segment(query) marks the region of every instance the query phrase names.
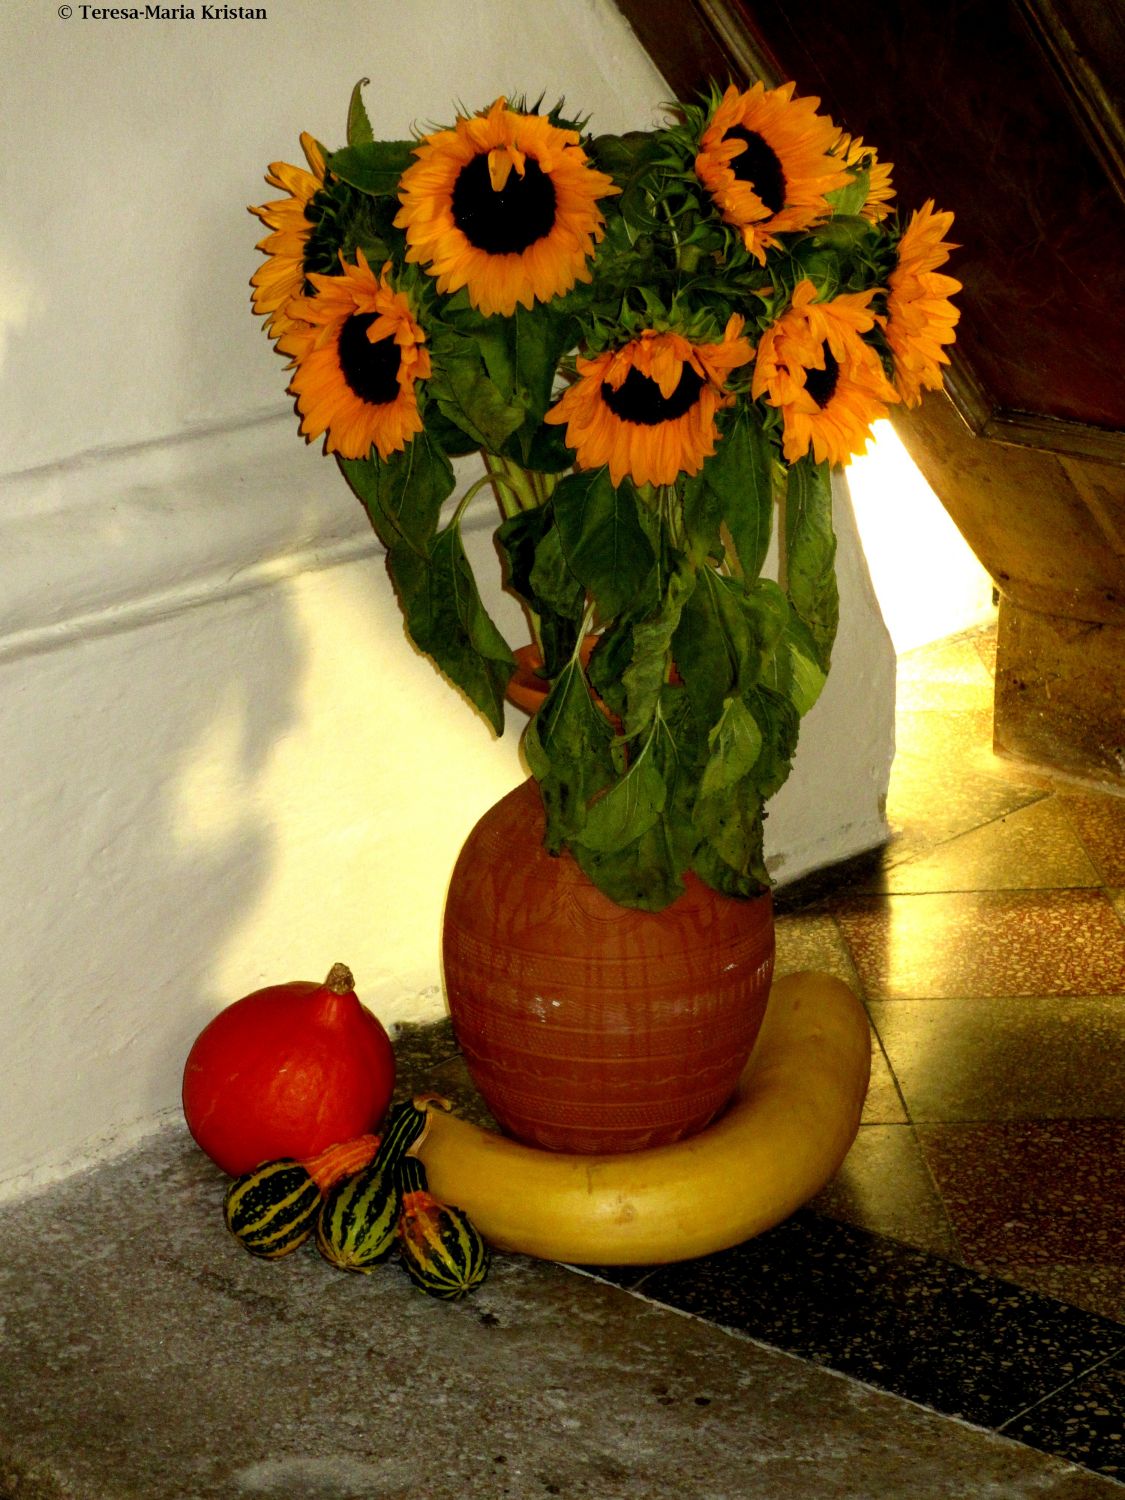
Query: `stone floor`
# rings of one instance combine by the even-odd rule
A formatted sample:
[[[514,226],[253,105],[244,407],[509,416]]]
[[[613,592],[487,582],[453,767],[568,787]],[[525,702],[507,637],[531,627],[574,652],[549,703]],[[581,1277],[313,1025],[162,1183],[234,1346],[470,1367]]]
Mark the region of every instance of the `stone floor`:
[[[895,836],[881,854],[777,894],[779,972],[813,967],[840,974],[864,1000],[874,1025],[874,1075],[859,1136],[840,1174],[812,1204],[755,1241],[700,1261],[625,1272],[497,1257],[487,1283],[462,1304],[442,1304],[420,1295],[393,1265],[364,1278],[333,1271],[308,1247],[272,1266],[246,1257],[221,1226],[222,1177],[175,1127],[124,1159],[0,1211],[0,1500],[374,1500],[557,1496],[606,1500],[790,1500],[1121,1495],[1125,1379],[1122,1012],[1125,1007],[1125,799],[1047,780],[996,759],[989,748],[991,639],[987,633],[947,641],[900,659],[899,745],[888,808]],[[425,1082],[480,1113],[446,1024],[398,1035],[403,1092]]]

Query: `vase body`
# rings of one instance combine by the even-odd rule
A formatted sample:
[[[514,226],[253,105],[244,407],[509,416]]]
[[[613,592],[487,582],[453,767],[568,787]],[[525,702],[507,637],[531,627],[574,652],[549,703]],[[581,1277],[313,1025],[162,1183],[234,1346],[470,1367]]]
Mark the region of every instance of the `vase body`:
[[[518,1139],[547,1149],[587,1153],[624,1152],[677,1141],[703,1128],[730,1099],[763,1020],[773,970],[774,940],[771,895],[742,900],[721,895],[688,873],[685,893],[661,913],[621,908],[595,888],[568,853],[552,858],[543,846],[545,820],[537,783],[529,779],[489,810],[470,833],[453,871],[443,924],[443,961],[447,996],[455,1033],[474,1082],[502,1130]]]

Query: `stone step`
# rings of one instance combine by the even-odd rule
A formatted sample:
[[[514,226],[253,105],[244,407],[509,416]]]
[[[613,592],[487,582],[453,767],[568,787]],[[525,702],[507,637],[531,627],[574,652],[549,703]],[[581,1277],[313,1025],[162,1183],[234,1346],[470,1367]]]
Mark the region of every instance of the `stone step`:
[[[789,1500],[1002,1497],[1065,1500],[1121,1495],[1114,1482],[673,1311],[563,1266],[498,1255],[488,1281],[464,1302],[448,1304],[424,1296],[392,1261],[366,1277],[332,1270],[309,1245],[277,1264],[253,1260],[227,1234],[221,1218],[225,1180],[178,1126],[165,1129],[123,1158],[4,1207],[0,1219],[0,1500],[463,1500],[467,1497],[589,1500]]]

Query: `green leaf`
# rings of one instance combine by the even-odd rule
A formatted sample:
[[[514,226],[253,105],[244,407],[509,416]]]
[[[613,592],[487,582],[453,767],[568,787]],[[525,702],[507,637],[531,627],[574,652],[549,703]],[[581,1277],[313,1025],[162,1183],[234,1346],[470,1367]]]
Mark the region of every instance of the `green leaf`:
[[[738,898],[749,898],[768,888],[770,882],[764,859],[764,815],[761,803],[748,784],[743,793],[728,804],[725,818],[712,834],[701,839],[696,849],[692,865],[693,870],[706,884],[723,893]]]
[[[377,536],[389,551],[406,547],[425,553],[435,532],[443,503],[454,488],[454,474],[447,455],[424,430],[400,451],[383,460],[373,456],[363,460],[339,459],[339,466],[346,480],[367,511]]]
[[[576,646],[585,606],[585,592],[568,568],[559,540],[557,528],[552,525],[537,546],[529,581],[533,608],[539,619],[539,633],[543,651],[545,668],[549,676],[555,676]]]
[[[450,457],[457,457],[480,452],[480,442],[465,432],[463,428],[449,419],[434,400],[428,400],[424,418],[426,431],[436,444]]]
[[[547,817],[546,846],[553,853],[558,853],[566,842],[581,834],[590,801],[613,780],[614,768],[611,750],[612,728],[593,700],[581,663],[575,655],[559,674],[540,710],[528,724],[523,743],[530,769],[540,785]]]
[[[510,649],[483,607],[472,570],[464,550],[459,526],[451,524],[436,535],[426,555],[406,546],[390,551],[387,562],[397,588],[411,639],[468,695],[500,735],[503,731],[505,691],[515,665]]]
[[[705,480],[706,464],[703,470],[693,477],[685,478],[682,484],[682,517],[685,556],[694,567],[708,566],[711,559],[720,560],[726,552],[719,532],[723,521],[722,496]]]
[[[764,562],[770,541],[773,504],[770,473],[772,454],[770,442],[760,422],[744,410],[738,414],[718,444],[715,454],[703,467],[702,483],[714,496],[710,509],[717,508],[720,518],[726,522],[744,576],[749,580],[757,578]]]
[[[417,143],[413,141],[370,141],[350,145],[330,156],[327,162],[328,170],[351,185],[372,196],[392,196],[397,193],[403,172],[411,165]]]
[[[354,146],[372,143],[374,139],[372,128],[362,98],[362,87],[370,83],[370,79],[365,77],[359,80],[353,89],[349,104],[347,118],[347,141],[349,146]]]
[[[615,489],[605,467],[592,474],[586,472],[565,477],[554,492],[553,501],[561,542],[569,567],[595,601],[602,618],[608,620],[627,610],[637,614],[656,599],[655,554],[638,518],[636,497],[632,484],[627,481]]]
[[[496,530],[496,542],[505,563],[506,585],[534,608],[539,601],[530,581],[536,549],[546,532],[554,524],[549,505],[529,510],[519,511],[504,520]]]
[[[789,688],[789,696],[799,714],[804,716],[817,701],[826,681],[826,673],[819,663],[817,649],[803,621],[791,613],[786,632],[786,641],[791,669]]]
[[[504,455],[524,464],[526,468],[550,474],[559,474],[571,469],[574,463],[575,453],[567,447],[563,431],[558,425],[551,425],[541,422],[532,429],[529,425],[530,417],[506,442],[503,450]]]
[[[610,853],[637,840],[650,829],[659,817],[665,806],[666,788],[663,778],[653,759],[648,754],[642,754],[626,774],[591,804],[587,811],[584,827],[576,839],[586,848],[599,853]]]
[[[637,798],[637,808],[646,807],[645,815],[638,820],[643,831],[630,842],[619,847],[596,850],[577,840],[571,848],[577,863],[602,892],[620,905],[654,911],[664,908],[683,892],[682,873],[689,863],[695,838],[690,819],[690,773],[685,770],[691,758],[690,747],[679,735],[685,716],[669,703],[669,717],[660,719],[643,758],[659,773],[664,787],[663,806],[651,823],[648,818],[655,792],[655,781],[649,780],[650,798]]]
[[[569,567],[557,526],[550,524],[537,544],[529,579],[531,600],[576,623],[581,620],[585,603],[584,589]]]
[[[589,849],[579,842],[574,845],[572,852],[581,869],[602,893],[621,906],[648,911],[659,911],[671,904],[684,890],[680,870],[669,842],[667,826],[663,818],[658,818],[637,840],[621,849],[602,852]]]
[[[588,664],[588,677],[593,687],[607,704],[619,717],[623,717],[625,709],[625,694],[623,679],[633,655],[633,623],[626,618],[614,623],[600,636]]]
[[[720,798],[751,773],[761,752],[763,739],[760,727],[741,698],[733,696],[726,700],[722,716],[709,735],[710,755],[699,788],[699,799]]]
[[[761,682],[784,694],[788,694],[791,680],[791,668],[786,637],[792,614],[787,596],[772,579],[760,579],[744,594],[744,605],[750,625],[752,644],[752,659],[748,660],[741,679],[742,688]]]
[[[680,621],[672,641],[672,653],[696,717],[705,728],[713,725],[721,715],[725,699],[736,690],[751,659],[752,641],[740,583],[718,574],[711,568],[700,568],[695,588],[684,604]]]
[[[428,384],[428,393],[438,404],[443,414],[482,447],[490,451],[500,451],[509,435],[523,424],[526,413],[524,406],[509,402],[488,374],[482,356],[482,349],[470,339],[445,330],[435,335],[433,343],[433,371]]]
[[[762,734],[762,747],[752,775],[755,791],[764,800],[779,790],[789,775],[799,736],[800,717],[791,700],[765,686],[748,689],[742,696],[747,708],[753,716]]]
[[[696,572],[685,565],[673,573],[659,611],[645,620],[634,624],[632,658],[623,678],[627,705],[624,726],[627,737],[639,733],[651,720],[668,677],[672,660],[671,643],[680,621],[685,604],[696,586]]]
[[[510,320],[513,342],[514,364],[518,388],[535,423],[539,422],[552,402],[555,378],[560,358],[577,343],[577,327],[568,312],[548,304],[538,306],[531,312],[518,304]]]
[[[605,134],[592,137],[587,144],[590,160],[598,169],[614,177],[618,183],[628,180],[647,168],[663,148],[663,143],[650,131],[633,131],[621,135]]]
[[[713,886],[730,894],[745,895],[758,888],[764,875],[762,816],[763,799],[759,791],[757,774],[765,741],[760,723],[743,699],[733,695],[725,701],[722,717],[709,734],[710,755],[703,772],[693,812],[693,823],[700,840],[693,862],[697,872]]]
[[[787,593],[794,611],[805,625],[814,648],[816,661],[824,673],[828,671],[839,615],[839,603],[834,564],[836,547],[832,518],[832,499],[830,470],[827,464],[817,465],[807,458],[791,466],[788,476],[786,499],[785,573]]]
[[[488,376],[505,401],[514,402],[517,395],[517,388],[513,328],[513,319],[493,316],[480,321],[480,325],[471,334],[471,344],[482,360]]]
[[[825,199],[832,205],[833,213],[841,215],[859,215],[865,203],[869,191],[871,174],[869,168],[850,167],[848,170],[854,174],[852,182],[827,194]]]

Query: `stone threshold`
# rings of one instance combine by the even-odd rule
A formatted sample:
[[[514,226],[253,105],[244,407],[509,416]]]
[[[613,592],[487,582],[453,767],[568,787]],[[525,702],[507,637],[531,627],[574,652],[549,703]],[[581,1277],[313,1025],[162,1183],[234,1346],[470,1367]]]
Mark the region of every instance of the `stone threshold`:
[[[449,1305],[421,1295],[394,1263],[366,1277],[334,1271],[308,1245],[281,1263],[262,1263],[245,1254],[223,1228],[221,1206],[226,1180],[174,1125],[126,1156],[0,1210],[0,1500],[217,1500],[247,1495],[277,1500],[384,1500],[456,1497],[691,1497],[704,1500],[920,1497],[1097,1497],[1120,1493],[1114,1481],[716,1325],[653,1301],[650,1282],[635,1293],[563,1266],[498,1255],[488,1281],[466,1301]],[[442,1033],[414,1038],[443,1051]]]

